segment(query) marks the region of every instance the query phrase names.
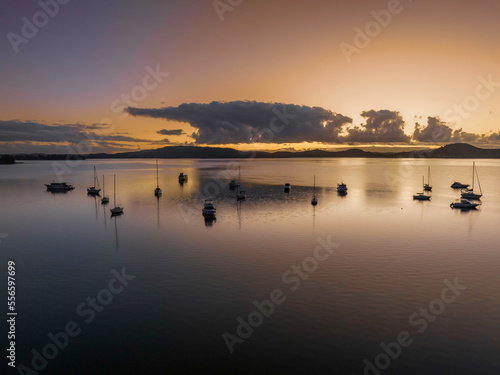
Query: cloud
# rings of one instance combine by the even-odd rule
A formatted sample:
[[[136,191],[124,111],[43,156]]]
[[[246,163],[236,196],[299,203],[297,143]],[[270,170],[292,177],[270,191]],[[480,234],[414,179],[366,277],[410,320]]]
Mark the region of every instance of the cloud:
[[[371,110],[362,112],[361,116],[365,118],[366,123],[348,130],[348,134],[345,138],[346,141],[352,143],[391,143],[408,142],[411,138],[404,133],[404,127],[405,123],[399,112],[387,110]]]
[[[151,140],[138,138],[120,134],[107,134],[102,124],[85,125],[77,123],[75,124],[62,124],[48,125],[33,121],[24,121],[12,120],[6,121],[0,120],[0,144],[2,152],[41,152],[28,150],[45,150],[42,152],[58,153],[71,153],[80,146],[83,153],[90,152],[101,152],[122,151],[131,146],[127,143],[144,142],[155,142]],[[100,129],[102,132],[95,132],[94,129]]]
[[[353,122],[351,118],[333,112],[320,107],[313,107],[279,103],[247,101],[219,102],[215,101],[207,104],[193,103],[185,103],[176,107],[154,108],[142,108],[129,107],[125,109],[130,115],[164,119],[188,123],[198,131],[192,134],[196,144],[221,144],[267,142],[284,143],[309,142],[329,142],[333,143],[341,141],[339,134],[343,131],[343,127]]]
[[[161,135],[170,135],[177,136],[181,135],[186,134],[182,129],[173,129],[169,130],[165,129],[162,129],[156,132],[157,133]]]
[[[423,126],[418,123],[415,124],[415,129],[412,137],[414,141],[423,142],[431,142],[435,143],[446,142],[450,142],[452,139],[453,129],[448,125],[437,117],[427,117],[427,125]]]
[[[476,144],[489,144],[494,145],[499,143],[500,139],[500,132],[491,132],[487,134],[480,134],[465,132],[462,128],[454,130],[451,126],[444,122],[438,117],[429,116],[427,119],[427,125],[423,126],[418,123],[415,124],[415,128],[412,137],[414,141],[426,143],[453,143],[460,142]]]

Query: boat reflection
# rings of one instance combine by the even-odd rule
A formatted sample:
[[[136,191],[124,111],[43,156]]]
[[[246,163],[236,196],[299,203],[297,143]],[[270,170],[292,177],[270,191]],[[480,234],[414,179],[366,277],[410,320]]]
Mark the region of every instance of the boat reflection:
[[[204,218],[205,226],[208,227],[212,227],[213,225],[217,220],[215,216],[215,215],[202,214]]]

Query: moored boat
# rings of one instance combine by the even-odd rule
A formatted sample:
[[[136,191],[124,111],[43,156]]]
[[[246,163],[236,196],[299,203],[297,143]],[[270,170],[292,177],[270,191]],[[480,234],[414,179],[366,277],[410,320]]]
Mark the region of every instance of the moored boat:
[[[482,196],[482,190],[479,182],[479,178],[477,174],[477,170],[475,167],[475,162],[473,162],[472,181],[472,187],[469,189],[463,189],[461,192],[461,197],[467,199],[479,200]],[[475,177],[476,175],[478,185],[480,190],[479,194],[474,192]]]
[[[461,189],[468,188],[469,184],[463,184],[459,182],[455,182],[449,187],[457,189]]]
[[[202,211],[203,215],[212,216],[214,216],[216,213],[216,209],[211,199],[207,199],[204,201],[204,205]]]
[[[112,215],[119,215],[123,213],[123,206],[119,205],[116,204],[116,175],[114,175],[114,208],[111,208],[110,210]]]
[[[58,192],[64,192],[75,189],[75,187],[65,182],[53,182],[50,184],[45,184],[47,191]]]
[[[346,194],[348,189],[347,188],[346,184],[342,182],[337,184],[337,192],[340,194]]]
[[[87,188],[87,193],[90,195],[97,195],[100,193],[101,189],[100,189],[95,166],[94,167],[94,181],[93,179],[94,185],[92,186]]]
[[[430,200],[431,196],[430,195],[426,195],[422,192],[423,193],[415,193],[417,194],[413,195],[413,199],[416,200]]]
[[[478,205],[479,207],[479,203],[473,203],[466,199],[463,199],[459,200],[450,204],[450,208],[471,209],[475,209]]]
[[[181,172],[178,177],[179,184],[180,182],[181,184],[188,181],[188,175],[185,174]]]

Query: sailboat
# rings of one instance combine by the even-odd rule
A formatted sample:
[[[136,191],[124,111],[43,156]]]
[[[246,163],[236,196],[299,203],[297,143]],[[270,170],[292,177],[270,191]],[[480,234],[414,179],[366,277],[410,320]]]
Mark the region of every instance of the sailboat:
[[[103,196],[100,203],[105,204],[109,203],[109,197],[105,195],[105,187],[104,174],[103,177]]]
[[[479,200],[482,196],[482,191],[477,173],[477,169],[475,167],[475,162],[473,162],[472,181],[472,188],[469,189],[465,189],[461,190],[461,197],[465,199],[470,199]],[[474,184],[475,180],[474,177],[476,176],[480,191],[480,194],[474,193]]]
[[[96,172],[96,169],[94,165],[94,181],[93,179],[94,185],[92,186],[87,188],[87,191],[89,195],[98,195],[101,189],[99,188],[99,184]]]
[[[424,182],[423,186],[423,190],[428,191],[432,191],[432,186],[430,184],[430,167],[428,167],[428,181],[426,185]]]
[[[160,187],[159,188],[158,171],[158,160],[156,160],[156,166],[157,182],[157,186],[154,193],[156,197],[157,196],[158,197],[162,195],[162,191]]]
[[[314,174],[314,178],[313,193],[313,197],[311,201],[311,204],[314,206],[316,206],[318,202],[317,199],[315,192],[315,176]]]
[[[240,189],[240,185],[238,182],[237,188],[237,192],[236,197],[237,201],[240,201],[246,199],[246,192],[241,190]],[[239,168],[238,181],[240,181],[240,166]]]
[[[424,192],[420,192],[422,193],[416,193],[413,197],[414,200],[430,200],[431,196],[429,195],[425,195]],[[424,181],[424,177],[422,177],[423,183],[424,188],[425,186]]]
[[[124,213],[123,212],[123,208],[121,205],[117,205],[116,202],[116,175],[114,175],[114,208],[111,208],[110,210],[112,215],[116,215]]]

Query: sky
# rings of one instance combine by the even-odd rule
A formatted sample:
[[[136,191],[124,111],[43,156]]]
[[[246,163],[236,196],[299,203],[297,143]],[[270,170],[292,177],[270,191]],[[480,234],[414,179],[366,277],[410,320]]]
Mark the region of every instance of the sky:
[[[192,0],[186,1],[132,0],[50,0],[30,1],[4,0],[0,20],[0,153],[60,153],[117,152],[180,145],[191,145],[273,150],[286,149],[369,147],[432,147],[455,142],[467,142],[482,147],[500,147],[500,22],[500,1],[376,0],[313,0],[309,1],[259,0]]]

